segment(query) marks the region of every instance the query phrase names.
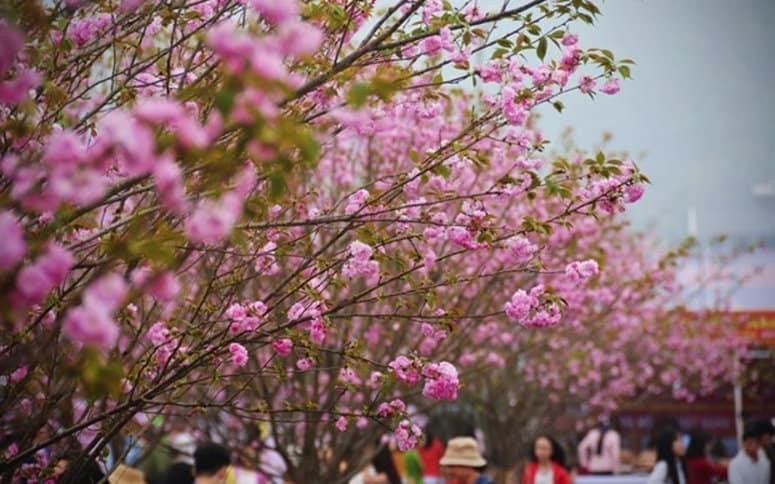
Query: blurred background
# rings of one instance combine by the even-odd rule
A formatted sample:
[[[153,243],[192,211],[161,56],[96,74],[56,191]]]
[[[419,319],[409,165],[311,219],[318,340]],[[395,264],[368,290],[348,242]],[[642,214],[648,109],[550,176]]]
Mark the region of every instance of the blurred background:
[[[693,234],[705,245],[704,257],[714,256],[708,242],[713,236],[728,235],[728,246],[763,244],[763,248],[733,264],[733,269],[741,273],[759,267],[762,272],[733,294],[733,309],[775,309],[775,95],[773,91],[775,35],[775,2],[768,0],[733,2],[717,0],[615,0],[601,4],[602,15],[594,26],[578,26],[582,47],[610,47],[618,58],[634,58],[633,79],[622,84],[622,91],[615,96],[599,95],[594,101],[582,96],[565,96],[566,109],[561,116],[546,114],[541,123],[550,139],[556,139],[565,128],[572,125],[574,141],[581,147],[596,146],[606,131],[613,136],[609,147],[629,152],[653,182],[643,199],[628,210],[635,227],[648,230],[670,244]]]

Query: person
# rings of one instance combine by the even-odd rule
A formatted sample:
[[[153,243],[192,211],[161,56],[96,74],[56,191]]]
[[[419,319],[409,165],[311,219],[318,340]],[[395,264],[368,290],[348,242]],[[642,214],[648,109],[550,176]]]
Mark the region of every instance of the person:
[[[547,435],[539,435],[533,442],[530,452],[530,462],[524,469],[522,480],[522,484],[570,484],[571,481],[570,476],[565,468],[565,459],[564,452],[559,444],[551,437]]]
[[[403,454],[403,464],[406,471],[406,480],[408,484],[423,484],[423,473],[422,464],[417,450],[413,449]]]
[[[696,430],[690,433],[690,443],[687,449],[686,456],[688,475],[688,484],[712,484],[715,478],[722,480],[727,478],[727,471],[726,467],[714,463],[708,457],[710,450],[710,436],[701,430]]]
[[[729,480],[729,484],[770,484],[770,463],[764,452],[760,452],[760,448],[761,428],[754,424],[749,424],[744,427],[742,447],[730,463],[728,474]]]
[[[231,462],[230,453],[226,448],[218,444],[211,442],[206,442],[197,446],[194,452],[194,465],[193,470],[195,484],[222,484],[226,483],[229,467]]]
[[[96,460],[90,456],[83,456],[77,451],[73,451],[62,454],[56,461],[54,469],[54,475],[57,479],[56,482],[63,483],[96,484],[104,481],[105,475]]]
[[[194,484],[193,470],[193,466],[185,462],[175,462],[166,471],[163,477],[163,484]]]
[[[647,481],[648,484],[662,484],[666,483],[675,484],[688,484],[687,477],[687,470],[685,458],[685,447],[683,436],[673,429],[666,429],[656,438],[656,444],[657,462]]]
[[[445,484],[493,484],[493,481],[482,471],[486,466],[487,462],[481,454],[479,448],[477,441],[472,437],[455,437],[449,441],[447,446],[441,459],[440,458],[441,471]]]
[[[432,433],[430,429],[426,428],[425,433],[424,442],[422,446],[417,449],[421,463],[423,475],[423,484],[439,484],[442,482],[441,475],[441,470],[439,462],[445,451],[444,443]]]
[[[584,469],[586,473],[597,475],[611,475],[620,473],[621,441],[620,435],[611,423],[600,423],[598,426],[590,430],[581,441],[578,447],[578,460],[580,467]]]
[[[348,484],[401,484],[401,478],[395,466],[391,452],[388,445],[385,445],[378,439],[377,443],[378,449],[371,461],[369,466],[350,480]]]
[[[775,443],[772,441],[775,436],[775,427],[770,419],[762,419],[756,422],[760,435],[760,453],[764,453],[770,463],[770,484],[775,484]]]

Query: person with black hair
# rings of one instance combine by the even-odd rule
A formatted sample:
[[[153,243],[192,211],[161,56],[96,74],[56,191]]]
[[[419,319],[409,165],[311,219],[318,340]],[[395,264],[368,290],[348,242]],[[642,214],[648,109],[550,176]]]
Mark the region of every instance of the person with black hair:
[[[175,462],[166,471],[163,478],[163,484],[194,484],[193,466],[185,462]]]
[[[369,446],[367,452],[370,453],[377,449],[368,466],[352,478],[348,484],[401,484],[401,478],[396,467],[388,445],[382,443],[382,439],[378,438],[373,447]]]
[[[56,461],[54,469],[54,474],[57,478],[56,482],[67,484],[75,483],[82,484],[96,484],[104,481],[105,475],[96,460],[90,456],[84,456],[80,451],[71,451],[61,455]]]
[[[578,459],[580,467],[584,469],[585,473],[596,475],[609,475],[618,474],[620,470],[621,438],[614,425],[610,422],[601,422],[587,433],[578,446]]]
[[[769,484],[771,468],[769,460],[764,453],[760,451],[761,428],[753,423],[750,423],[744,427],[742,447],[730,463],[729,472],[729,484]]]
[[[721,479],[726,479],[727,475],[727,471],[726,467],[713,463],[708,457],[710,449],[710,436],[706,433],[700,430],[695,430],[690,433],[690,442],[686,454],[686,458],[688,474],[688,484],[712,484],[716,478]]]
[[[760,434],[760,453],[763,453],[768,459],[770,463],[770,484],[775,484],[775,442],[772,441],[775,437],[775,426],[770,419],[762,419],[755,422]]]
[[[418,454],[421,461],[423,480],[423,484],[440,484],[443,482],[441,474],[441,467],[439,462],[445,451],[444,443],[437,437],[429,427],[426,427],[425,432],[423,445],[417,449]]]
[[[686,464],[685,455],[686,451],[682,436],[675,429],[666,429],[660,434],[656,440],[657,462],[648,479],[647,484],[688,484],[687,477],[688,474]]]
[[[552,437],[548,435],[540,435],[534,439],[533,444],[530,450],[530,462],[524,469],[522,480],[522,484],[570,484],[571,481],[570,476],[565,466],[565,455],[564,451],[557,441]]]
[[[197,446],[194,452],[194,480],[195,484],[224,484],[226,481],[228,468],[231,462],[230,454],[229,450],[218,444],[211,442],[206,442]]]

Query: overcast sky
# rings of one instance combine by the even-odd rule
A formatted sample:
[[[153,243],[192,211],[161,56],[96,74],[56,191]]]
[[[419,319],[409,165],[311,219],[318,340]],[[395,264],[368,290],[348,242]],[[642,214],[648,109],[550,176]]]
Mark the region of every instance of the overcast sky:
[[[612,148],[630,151],[653,183],[643,200],[629,211],[636,226],[652,228],[663,240],[673,242],[688,234],[688,211],[695,210],[697,234],[703,240],[722,233],[743,244],[763,240],[767,248],[738,262],[733,268],[741,272],[763,266],[764,272],[733,295],[734,309],[775,309],[775,91],[775,0],[610,0],[602,4],[603,15],[594,27],[579,30],[583,46],[611,48],[618,56],[636,59],[634,79],[623,84],[622,92],[614,97],[600,96],[593,101],[577,96],[565,98],[567,109],[561,117],[547,113],[542,124],[550,137],[571,125],[578,145],[585,147],[597,145],[604,131],[613,133]],[[771,194],[755,197],[754,190]]]
[[[635,58],[634,79],[623,84],[622,92],[614,97],[600,96],[594,101],[577,96],[566,98],[567,111],[561,116],[546,115],[543,126],[552,134],[569,125],[573,127],[576,141],[582,146],[593,146],[605,130],[615,135],[612,147],[629,151],[654,182],[644,200],[632,210],[632,217],[639,226],[653,226],[664,239],[674,240],[687,234],[687,211],[695,209],[699,236],[705,238],[721,233],[746,240],[765,238],[775,242],[775,194],[765,197],[753,196],[754,184],[764,191],[775,189],[775,11],[774,0],[610,0],[601,4],[603,15],[594,27],[580,30],[582,46],[611,48],[620,57]]]

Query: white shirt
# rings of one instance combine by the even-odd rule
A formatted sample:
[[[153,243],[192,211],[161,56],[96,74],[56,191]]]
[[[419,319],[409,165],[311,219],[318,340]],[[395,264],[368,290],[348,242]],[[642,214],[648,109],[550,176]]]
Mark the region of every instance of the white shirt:
[[[609,472],[618,473],[620,469],[620,457],[621,439],[619,433],[612,429],[607,431],[603,437],[602,450],[601,454],[597,455],[597,448],[600,437],[600,430],[596,428],[589,431],[579,445],[578,450],[578,456],[579,462],[591,472]]]
[[[764,452],[760,451],[757,460],[754,462],[749,455],[742,450],[740,450],[730,463],[728,474],[729,480],[729,484],[769,484],[770,472],[770,463]]]
[[[540,469],[540,467],[535,476],[534,484],[553,484],[553,472],[551,468],[545,469]]]
[[[648,478],[647,484],[663,484],[668,482],[668,469],[667,462],[663,461],[658,461]],[[686,478],[683,472],[683,467],[678,463],[676,463],[678,478],[679,482],[674,484],[686,484]]]

